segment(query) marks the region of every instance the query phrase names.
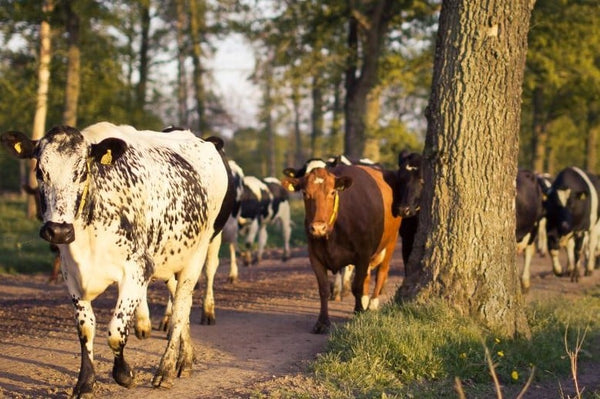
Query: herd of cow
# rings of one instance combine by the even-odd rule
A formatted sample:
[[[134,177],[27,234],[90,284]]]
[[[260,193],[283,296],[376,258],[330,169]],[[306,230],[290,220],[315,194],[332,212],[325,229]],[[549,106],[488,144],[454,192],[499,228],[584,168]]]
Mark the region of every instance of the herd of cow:
[[[339,294],[342,276],[353,276],[351,287],[355,300],[355,311],[378,308],[378,297],[388,275],[390,261],[400,235],[404,262],[407,266],[419,220],[421,190],[424,185],[420,154],[401,152],[396,170],[389,170],[365,161],[351,162],[341,156],[327,161],[312,159],[300,168],[287,168],[283,179],[246,177],[239,165],[224,156],[223,142],[216,138],[200,139],[188,130],[170,127],[162,132],[139,131],[131,127],[100,122],[81,131],[64,125],[50,129],[42,139],[33,141],[21,132],[5,132],[0,139],[7,151],[20,159],[35,159],[42,223],[40,236],[59,248],[62,274],[74,306],[81,349],[81,367],[72,396],[79,397],[92,393],[95,382],[93,341],[96,321],[91,302],[114,282],[118,287],[118,299],[108,327],[108,343],[114,355],[113,377],[121,386],[132,387],[135,374],[123,356],[131,321],[138,339],[150,335],[151,326],[146,294],[151,279],[165,280],[171,296],[160,326],[167,331],[168,343],[152,382],[155,387],[169,387],[176,378],[190,373],[194,357],[189,322],[193,290],[203,270],[207,278],[201,321],[212,325],[215,321],[212,283],[219,262],[218,253],[222,243],[230,244],[230,282],[237,279],[236,245],[240,234],[244,236],[241,255],[245,264],[260,262],[267,239],[267,225],[279,220],[283,229],[284,259],[288,257],[291,225],[288,191],[302,191],[305,210],[305,225],[310,263],[318,282],[321,308],[313,333],[329,331],[328,302],[331,290],[327,270],[336,274],[335,293]],[[529,288],[529,265],[536,240],[546,237],[555,274],[564,274],[557,256],[560,247],[566,248],[568,256],[567,271],[574,281],[579,277],[579,261],[586,261],[585,274],[593,272],[599,229],[598,178],[573,167],[561,171],[552,182],[529,171],[519,171],[516,181],[516,235],[519,249],[525,252],[525,265],[522,277],[523,289]],[[376,271],[375,290],[369,296],[370,272]],[[251,251],[258,235],[257,252]]]

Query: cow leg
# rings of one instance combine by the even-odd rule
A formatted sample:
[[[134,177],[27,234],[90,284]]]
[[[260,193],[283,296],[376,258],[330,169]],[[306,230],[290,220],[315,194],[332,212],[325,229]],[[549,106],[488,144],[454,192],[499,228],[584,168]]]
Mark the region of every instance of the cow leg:
[[[388,277],[390,265],[391,260],[396,242],[395,240],[388,244],[383,255],[383,259],[377,269],[376,282],[374,290],[368,305],[368,310],[377,310],[379,306],[379,296],[382,292]],[[368,286],[366,288],[368,291]]]
[[[290,211],[289,200],[284,203],[280,204],[280,218],[282,226],[282,234],[283,238],[284,250],[282,260],[285,261],[290,258],[290,249],[289,244],[291,236],[291,216]],[[285,203],[288,206],[284,206]]]
[[[93,349],[93,345],[95,334],[95,315],[91,306],[91,301],[86,301],[79,299],[80,295],[71,293],[71,295],[75,310],[75,316],[81,348],[81,363],[77,383],[73,390],[72,397],[80,397],[92,394],[95,382],[95,372],[93,364],[94,356]],[[69,291],[72,291],[70,287]]]
[[[354,312],[359,312],[367,309],[368,304],[368,295],[365,295],[365,285],[368,293],[368,286],[369,288],[370,278],[368,269],[368,265],[363,263],[362,266],[358,262],[355,266],[355,274],[352,285],[352,291],[355,298],[355,305]]]
[[[331,324],[328,313],[328,304],[330,287],[327,274],[327,270],[324,264],[317,260],[311,255],[311,266],[315,274],[318,283],[320,302],[320,312],[317,321],[312,329],[312,333],[317,334],[325,334],[329,332]]]
[[[222,234],[218,234],[209,245],[205,269],[206,281],[206,290],[203,303],[203,312],[201,318],[201,324],[213,325],[216,323],[214,293],[213,294],[214,277],[219,265],[219,251],[222,240]]]
[[[60,271],[60,267],[61,263],[60,259],[60,255],[56,255],[53,262],[53,267],[51,275],[48,281],[49,283],[52,282],[57,282],[58,280],[58,274]]]
[[[247,232],[245,240],[245,249],[242,255],[243,260],[245,266],[249,266],[252,262],[252,247],[259,229],[259,223],[257,219],[254,219],[247,228]]]
[[[153,386],[168,388],[172,387],[172,381],[175,376],[187,376],[191,371],[194,358],[194,351],[191,339],[189,327],[193,289],[198,280],[203,268],[207,253],[208,243],[199,244],[198,250],[192,258],[189,264],[184,267],[177,277],[177,285],[173,301],[173,310],[172,319],[169,325],[168,342],[166,348],[152,382]]]
[[[253,263],[259,263],[262,259],[264,248],[266,245],[268,237],[267,229],[267,225],[266,223],[262,223],[259,230],[258,235],[258,241],[257,258],[255,259]]]
[[[341,294],[343,282],[343,275],[345,272],[345,267],[343,268],[333,275],[333,281],[331,289],[330,300],[339,301],[341,301]]]
[[[538,254],[543,258],[547,253],[547,235],[546,228],[547,220],[544,216],[539,222],[538,226],[537,237],[537,246]]]
[[[158,329],[166,332],[169,328],[170,318],[171,320],[173,309],[173,297],[174,297],[177,284],[177,279],[173,275],[167,282],[166,280],[166,285],[169,292],[169,296],[168,300],[163,317],[159,325]]]
[[[572,282],[578,282],[580,273],[579,270],[582,259],[583,248],[587,245],[587,236],[582,236],[574,238],[574,248],[573,252],[574,256],[574,263],[573,261],[574,266],[570,272],[570,278]]]
[[[236,247],[234,243],[230,243],[229,245],[230,255],[230,270],[228,280],[231,283],[235,283],[238,279],[238,268],[236,256]]]
[[[126,361],[124,357],[124,349],[127,342],[129,331],[129,322],[137,308],[145,306],[141,302],[145,296],[144,292],[147,291],[148,282],[144,279],[142,268],[140,268],[139,273],[127,277],[119,284],[119,296],[117,301],[117,305],[108,326],[108,344],[114,355],[114,360],[112,374],[113,377],[118,384],[128,388],[132,386],[134,379],[134,375],[133,370]]]
[[[152,328],[150,318],[150,314],[148,306],[147,297],[147,290],[143,290],[142,295],[143,295],[139,304],[136,310],[136,322],[134,328],[136,337],[139,339],[145,339],[150,337]]]
[[[524,265],[521,280],[522,291],[526,293],[529,291],[530,285],[530,267],[532,258],[534,253],[536,249],[534,244],[530,244],[525,248],[524,257]]]
[[[575,239],[576,238],[573,237],[569,238],[566,245],[567,259],[567,272],[572,275],[573,271],[576,267],[576,248],[575,250],[576,244]]]
[[[354,269],[354,265],[350,264],[346,266],[345,266],[343,270],[342,281],[342,285],[341,296],[344,297],[347,293],[351,292],[351,288],[352,280]]]
[[[587,252],[587,261],[585,271],[585,276],[590,276],[593,272],[595,267],[596,257],[596,249],[598,242],[598,232],[594,229],[590,231]]]

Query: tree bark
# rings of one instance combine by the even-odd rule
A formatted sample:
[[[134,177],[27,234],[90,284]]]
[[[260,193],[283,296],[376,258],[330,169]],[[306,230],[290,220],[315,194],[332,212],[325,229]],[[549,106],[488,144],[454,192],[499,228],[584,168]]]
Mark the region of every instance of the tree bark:
[[[321,88],[321,79],[317,76],[313,76],[312,83],[312,99],[313,107],[311,115],[312,132],[311,133],[311,148],[312,156],[315,157],[320,158],[324,156],[323,151],[323,142],[322,144],[324,122],[323,111],[323,96]]]
[[[532,142],[533,156],[531,168],[535,171],[541,173],[546,171],[546,149],[548,138],[548,134],[546,128],[546,122],[543,97],[543,88],[540,86],[536,86],[533,92],[533,121]]]
[[[187,92],[187,83],[185,63],[186,58],[185,41],[186,21],[187,15],[184,4],[184,0],[176,0],[176,9],[177,19],[176,24],[178,51],[177,49],[178,67],[178,79],[177,95],[178,122],[179,126],[186,127],[188,126]]]
[[[202,57],[203,53],[201,45],[201,38],[203,37],[205,26],[205,5],[203,0],[190,0],[190,33],[192,44],[193,76],[194,90],[195,88],[196,109],[198,120],[197,125],[198,131],[202,133],[206,130],[205,99],[205,90],[203,80],[204,71],[202,61]]]
[[[44,17],[40,25],[39,38],[40,42],[38,74],[38,85],[36,101],[36,107],[32,130],[32,140],[38,140],[44,136],[47,116],[48,91],[50,79],[51,43],[51,27],[49,21],[49,17],[54,8],[54,4],[53,0],[45,0],[42,6],[43,15]],[[37,188],[37,180],[35,174],[35,161],[31,160],[28,163],[28,185],[32,188]],[[37,208],[35,198],[29,194],[27,202],[27,218],[34,219],[37,215]]]
[[[417,271],[406,278],[397,293],[397,299],[425,301],[440,297],[460,313],[473,316],[486,327],[504,336],[530,335],[523,308],[516,264],[515,212],[514,205],[522,86],[529,20],[533,2],[529,0],[488,0],[480,2],[461,0],[443,1],[436,45],[432,91],[427,113],[428,125],[424,154],[424,185],[418,231],[414,248],[409,261],[409,268]]]
[[[379,0],[372,3],[372,7],[365,15],[361,15],[362,24],[358,21],[359,12],[350,5],[349,10],[348,47],[349,51],[348,66],[346,70],[346,80],[345,125],[344,152],[351,157],[358,158],[362,157],[365,149],[365,139],[367,100],[368,94],[377,82],[377,75],[380,55],[390,19],[392,18],[392,6],[395,0]],[[359,47],[359,31],[364,32],[365,37]]]
[[[586,170],[592,173],[596,173],[596,162],[597,146],[598,120],[600,116],[600,112],[598,112],[598,108],[597,104],[592,100],[588,103],[587,124],[586,163]]]
[[[292,105],[294,118],[293,123],[293,136],[295,140],[295,152],[294,150],[295,157],[293,164],[298,166],[304,164],[305,160],[305,157],[302,144],[302,135],[300,126],[301,122],[301,115],[302,111],[300,106],[301,98],[298,85],[295,83],[292,87]]]
[[[150,19],[149,0],[140,0],[140,7],[141,29],[140,57],[139,72],[139,79],[136,92],[137,97],[136,99],[138,112],[140,110],[140,116],[145,105],[147,84],[148,80],[149,60],[149,41]]]
[[[63,124],[75,127],[77,124],[77,118],[78,100],[80,92],[80,20],[79,16],[73,9],[71,0],[67,0],[64,4],[65,8],[65,22],[67,34],[68,46],[68,58],[67,75],[65,93],[65,99],[63,115]]]

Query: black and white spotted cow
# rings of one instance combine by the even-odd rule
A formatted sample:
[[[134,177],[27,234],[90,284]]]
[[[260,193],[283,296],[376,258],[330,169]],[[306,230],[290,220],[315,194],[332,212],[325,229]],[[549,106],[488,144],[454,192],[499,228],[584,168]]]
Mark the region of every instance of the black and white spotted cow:
[[[536,243],[537,250],[538,254],[542,257],[546,256],[548,251],[547,238],[547,231],[546,224],[547,220],[546,215],[546,207],[545,203],[547,199],[550,189],[552,185],[552,179],[550,175],[546,173],[538,173],[536,175],[538,183],[542,192],[544,208],[544,213],[543,217],[539,221],[537,238]]]
[[[92,393],[95,384],[94,355],[95,317],[91,302],[114,282],[120,291],[113,315],[108,326],[108,343],[114,354],[113,378],[121,385],[131,388],[135,374],[123,356],[128,336],[130,319],[136,315],[135,332],[138,337],[149,336],[151,328],[146,297],[150,278],[168,280],[176,276],[178,281],[173,304],[174,323],[170,326],[168,343],[152,382],[155,387],[169,387],[176,376],[189,375],[194,359],[194,351],[190,335],[189,318],[193,290],[207,257],[218,255],[219,233],[231,210],[233,195],[226,164],[215,143],[201,140],[188,131],[165,133],[136,130],[132,127],[100,122],[81,131],[67,126],[53,127],[40,141],[32,141],[21,132],[6,132],[1,137],[2,145],[18,158],[31,158],[37,160],[36,171],[42,202],[43,224],[39,235],[60,248],[62,273],[75,309],[76,323],[81,346],[81,368],[72,396],[79,397]]]
[[[536,174],[529,170],[521,169],[517,172],[516,185],[516,197],[515,201],[516,215],[516,230],[517,252],[524,254],[524,264],[521,279],[522,290],[527,291],[530,287],[530,266],[532,258],[535,252],[535,241],[538,233],[540,220],[544,217],[545,213],[544,208],[544,199],[542,189],[538,181]]]
[[[267,226],[276,222],[281,222],[283,242],[284,247],[283,260],[287,260],[290,255],[289,241],[291,236],[291,216],[288,192],[282,187],[280,181],[272,176],[261,180],[254,176],[243,176],[244,192],[240,201],[241,210],[238,218],[239,232],[243,236],[244,246],[241,255],[246,267],[252,263],[259,263],[262,259],[263,252],[268,238]],[[252,247],[258,234],[257,254],[253,254]]]
[[[238,242],[238,218],[240,217],[241,209],[241,202],[244,192],[244,173],[242,169],[235,161],[228,160],[233,179],[233,183],[235,190],[235,204],[231,214],[223,228],[222,237],[223,235],[223,244],[227,244],[229,247],[230,259],[230,270],[228,280],[233,283],[233,282],[237,281],[239,273],[238,268],[236,254]]]
[[[563,246],[567,248],[568,260],[567,271],[573,281],[577,281],[579,276],[579,260],[585,260],[585,275],[591,275],[595,266],[596,252],[600,230],[600,209],[598,195],[600,188],[600,181],[597,176],[587,173],[576,167],[567,167],[557,175],[548,193],[546,204],[548,247],[552,260],[553,270],[556,275],[563,275],[563,270],[558,257],[559,248]]]

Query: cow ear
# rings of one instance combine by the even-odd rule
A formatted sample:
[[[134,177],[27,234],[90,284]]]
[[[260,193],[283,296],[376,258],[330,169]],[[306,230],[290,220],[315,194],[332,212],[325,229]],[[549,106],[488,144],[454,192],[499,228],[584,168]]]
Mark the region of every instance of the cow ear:
[[[17,158],[21,159],[25,159],[32,158],[38,141],[33,141],[29,139],[26,135],[20,132],[16,131],[10,131],[4,133],[0,136],[0,140],[2,144],[11,155]]]
[[[293,178],[294,177],[295,177],[297,172],[294,168],[288,167],[289,168],[285,168],[283,171],[284,176]]]
[[[339,191],[342,191],[348,188],[352,185],[353,181],[352,177],[347,176],[343,176],[341,177],[337,177],[335,180],[335,189]]]
[[[283,187],[287,190],[291,192],[298,191],[302,190],[303,186],[303,179],[300,179],[291,177],[287,177],[283,179],[281,183]]]
[[[211,136],[206,139],[205,140],[205,141],[213,143],[218,151],[220,151],[222,150],[224,146],[224,141],[220,138],[215,136]]]
[[[110,165],[117,161],[125,152],[127,148],[127,144],[123,140],[115,138],[108,138],[96,144],[92,144],[91,148],[90,155],[95,161],[100,163],[104,165]]]
[[[587,193],[585,192],[579,192],[576,197],[579,200],[585,200],[587,197]]]

